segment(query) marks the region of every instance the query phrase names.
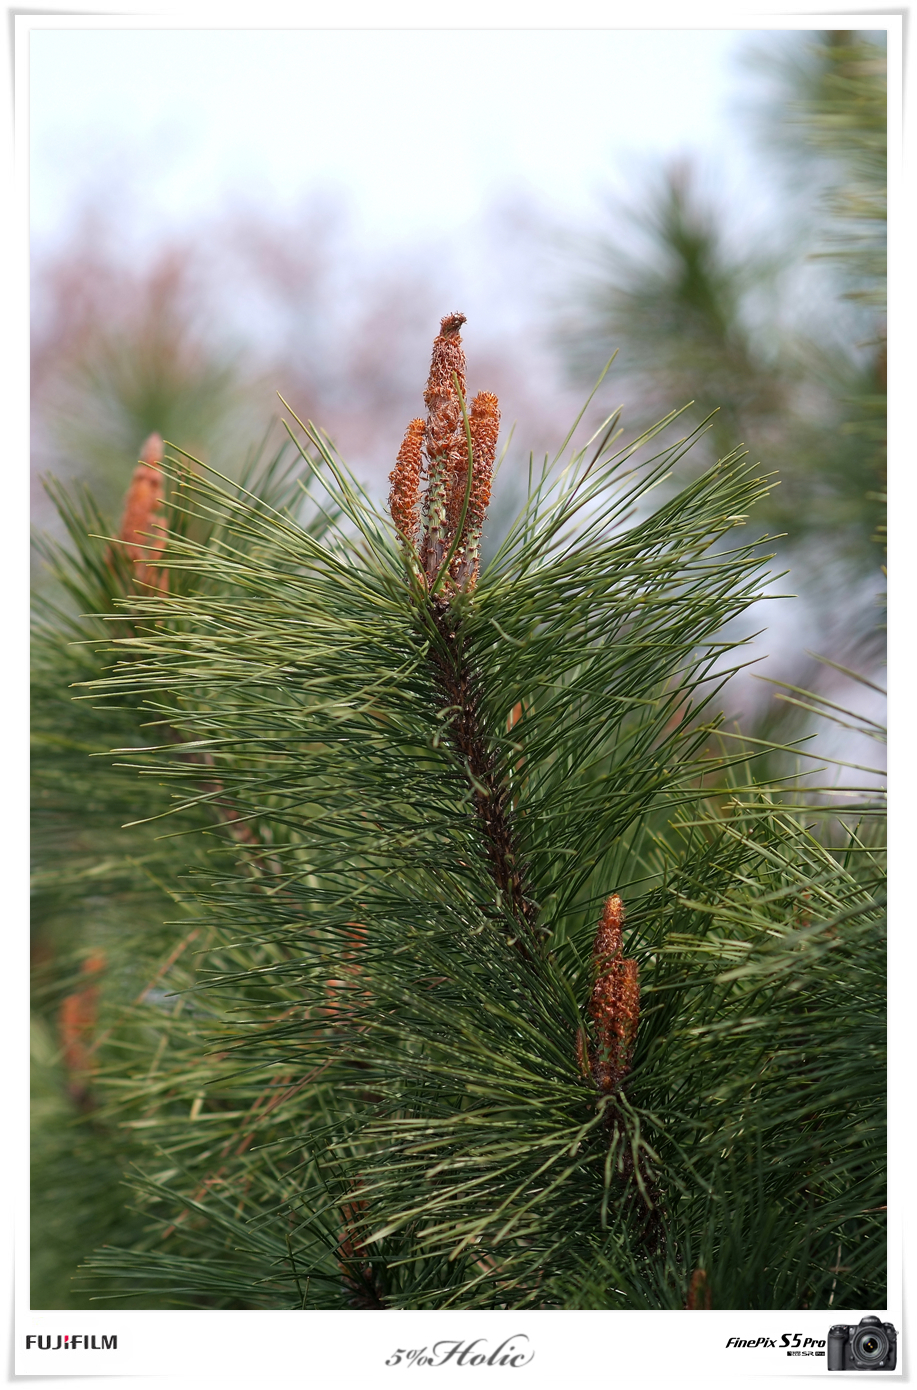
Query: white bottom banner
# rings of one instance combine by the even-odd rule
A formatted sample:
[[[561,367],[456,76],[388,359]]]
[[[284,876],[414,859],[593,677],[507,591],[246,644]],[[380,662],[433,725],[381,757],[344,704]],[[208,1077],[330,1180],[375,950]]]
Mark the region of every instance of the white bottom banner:
[[[630,1383],[669,1385],[760,1377],[829,1375],[829,1346],[838,1369],[860,1370],[849,1362],[856,1349],[883,1358],[874,1369],[901,1375],[897,1336],[901,1316],[871,1309],[850,1311],[752,1312],[417,1312],[157,1311],[27,1312],[17,1319],[15,1366],[16,1376],[137,1376],[193,1377],[200,1383],[238,1380],[309,1386],[400,1386],[405,1380],[430,1385],[458,1375],[472,1387],[514,1384],[563,1388],[564,1381],[599,1374],[603,1388]],[[877,1317],[875,1336],[859,1323],[862,1317]]]

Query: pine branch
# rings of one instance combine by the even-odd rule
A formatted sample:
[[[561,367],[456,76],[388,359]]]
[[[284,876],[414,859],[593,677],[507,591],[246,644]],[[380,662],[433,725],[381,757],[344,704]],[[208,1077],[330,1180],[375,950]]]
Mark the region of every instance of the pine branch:
[[[315,530],[209,470],[187,475],[156,568],[169,571],[169,590],[131,594],[110,624],[118,665],[86,685],[69,718],[82,718],[84,747],[111,728],[133,770],[94,764],[108,820],[138,771],[131,842],[144,845],[179,918],[143,947],[142,975],[100,1024],[97,1116],[136,1144],[138,1232],[89,1258],[81,1281],[105,1296],[169,1297],[187,1306],[375,1308],[818,1306],[819,1298],[876,1304],[884,1273],[879,1047],[883,862],[878,841],[852,831],[831,851],[779,797],[748,778],[749,750],[716,751],[714,701],[733,649],[721,629],[758,598],[761,560],[754,544],[726,541],[764,485],[731,455],[651,513],[645,499],[690,440],[638,463],[651,438],[580,449],[540,480],[495,562],[477,574],[473,549],[491,446],[463,414],[457,323],[450,316],[427,420],[411,426],[392,480],[392,529],[310,425],[300,451],[312,487],[326,489]],[[213,806],[262,831],[277,873],[255,884],[229,837],[214,838]],[[116,982],[132,938],[105,940]],[[70,572],[76,591],[95,562],[89,546]]]

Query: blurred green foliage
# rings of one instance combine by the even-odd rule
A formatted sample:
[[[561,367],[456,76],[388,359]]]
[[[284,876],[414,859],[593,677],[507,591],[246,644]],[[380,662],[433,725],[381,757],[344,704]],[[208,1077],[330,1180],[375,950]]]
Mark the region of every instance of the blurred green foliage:
[[[163,248],[148,266],[126,264],[102,239],[78,231],[57,257],[38,262],[33,338],[34,459],[40,473],[89,480],[99,505],[115,519],[141,442],[155,431],[203,459],[219,456],[222,466],[238,474],[253,438],[263,431],[263,418],[252,411],[254,377],[239,345],[217,344],[207,317],[194,263],[185,250]]]
[[[699,173],[683,162],[658,174],[630,216],[630,236],[607,237],[593,245],[591,269],[581,272],[561,335],[573,371],[588,380],[615,349],[651,417],[663,402],[694,400],[693,418],[713,415],[711,438],[718,456],[742,443],[780,477],[761,514],[775,532],[787,532],[785,551],[809,598],[844,612],[844,623],[865,644],[876,625],[874,594],[881,557],[874,543],[884,518],[885,432],[886,69],[884,48],[865,35],[845,31],[825,34],[817,44],[801,33],[781,53],[768,48],[756,62],[770,86],[759,115],[759,132],[777,161],[778,191],[783,188],[787,223],[763,251],[743,237],[737,250],[734,212],[703,194]]]

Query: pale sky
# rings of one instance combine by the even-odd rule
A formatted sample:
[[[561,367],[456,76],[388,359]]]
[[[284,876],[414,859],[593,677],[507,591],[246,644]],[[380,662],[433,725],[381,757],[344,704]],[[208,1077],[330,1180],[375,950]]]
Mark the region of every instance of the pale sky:
[[[391,244],[454,232],[497,198],[520,195],[572,220],[588,219],[604,189],[625,186],[647,156],[695,153],[719,166],[723,178],[753,203],[756,191],[736,110],[747,80],[737,59],[755,40],[755,30],[185,30],[97,29],[33,30],[31,38],[31,147],[33,230],[42,242],[64,229],[75,206],[88,198],[99,204],[123,188],[149,236],[192,220],[234,197],[277,208],[292,206],[314,190],[344,192],[364,238]]]

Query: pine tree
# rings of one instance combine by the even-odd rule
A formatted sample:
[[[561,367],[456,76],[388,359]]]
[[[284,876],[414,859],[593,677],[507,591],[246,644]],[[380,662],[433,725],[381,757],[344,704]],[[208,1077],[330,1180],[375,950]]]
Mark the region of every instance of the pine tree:
[[[461,315],[448,315],[434,344],[424,417],[410,422],[392,474],[388,516],[376,509],[318,429],[293,417],[298,470],[279,460],[237,483],[154,441],[139,466],[120,531],[58,492],[72,547],[47,551],[71,604],[45,608],[36,644],[37,790],[44,831],[41,1009],[57,1016],[78,1130],[111,1166],[130,1163],[130,1198],[97,1192],[99,1247],[82,1262],[76,1295],[205,1308],[648,1308],[881,1306],[885,1300],[882,997],[883,870],[877,797],[868,791],[843,808],[753,780],[758,746],[718,728],[716,696],[743,656],[723,629],[760,596],[765,556],[736,532],[768,484],[731,453],[651,512],[649,502],[696,434],[652,454],[663,423],[626,444],[610,418],[589,442],[546,461],[494,559],[482,568],[480,545],[496,458],[500,407],[488,391],[466,403]],[[57,1164],[48,1182],[79,1182]]]

